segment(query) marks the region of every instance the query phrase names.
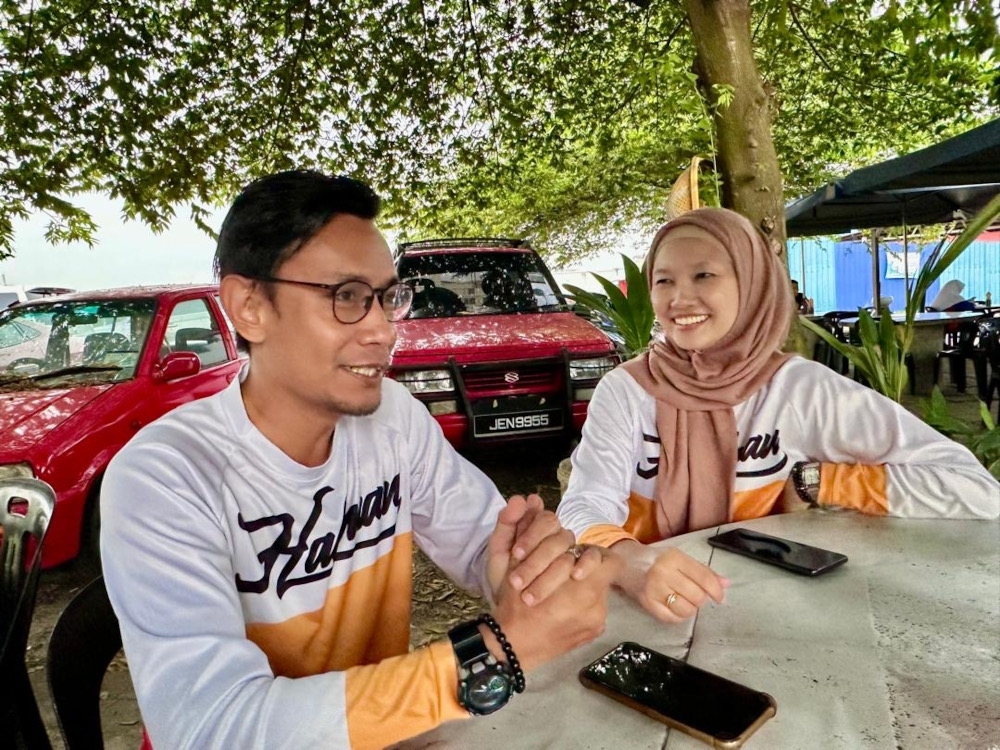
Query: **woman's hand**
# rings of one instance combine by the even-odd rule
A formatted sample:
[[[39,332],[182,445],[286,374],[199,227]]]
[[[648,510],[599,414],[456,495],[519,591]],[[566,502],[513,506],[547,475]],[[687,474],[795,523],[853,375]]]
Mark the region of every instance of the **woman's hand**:
[[[693,616],[708,599],[722,604],[729,581],[713,572],[710,568],[677,549],[673,548],[660,552],[630,539],[618,542],[611,547],[612,551],[622,556],[625,564],[622,574],[616,581],[621,588],[640,603],[645,609],[662,622],[675,623]]]
[[[539,495],[532,494],[525,497],[518,495],[512,496],[498,518],[496,527],[488,542],[488,575],[495,601],[505,578],[513,590],[519,593],[525,605],[531,606],[543,601],[569,580],[581,581],[601,567],[603,558],[599,549],[588,545],[576,545],[573,533],[563,528],[553,512],[546,511]]]

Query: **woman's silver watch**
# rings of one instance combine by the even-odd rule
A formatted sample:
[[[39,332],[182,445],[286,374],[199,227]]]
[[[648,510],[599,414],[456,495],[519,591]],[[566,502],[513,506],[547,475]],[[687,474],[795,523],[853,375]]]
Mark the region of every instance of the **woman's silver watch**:
[[[811,462],[801,461],[794,464],[791,471],[791,479],[796,492],[800,499],[814,507],[819,507],[819,493],[821,474],[819,462]]]

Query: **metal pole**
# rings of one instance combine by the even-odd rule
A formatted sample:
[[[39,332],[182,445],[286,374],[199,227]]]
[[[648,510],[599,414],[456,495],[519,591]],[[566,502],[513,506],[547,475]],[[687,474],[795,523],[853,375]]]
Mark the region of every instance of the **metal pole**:
[[[806,273],[804,261],[804,238],[800,236],[800,264],[802,280],[801,285],[801,292],[804,297],[808,297],[807,292]]]
[[[904,302],[907,310],[910,302],[910,287],[909,280],[908,257],[908,243],[907,228],[905,220],[905,211],[904,209],[903,224],[903,251],[904,255],[903,259],[904,263]]]
[[[880,229],[876,228],[872,232],[873,273],[873,306],[877,312],[879,308],[880,294],[880,273],[879,250],[879,243],[878,238]]]

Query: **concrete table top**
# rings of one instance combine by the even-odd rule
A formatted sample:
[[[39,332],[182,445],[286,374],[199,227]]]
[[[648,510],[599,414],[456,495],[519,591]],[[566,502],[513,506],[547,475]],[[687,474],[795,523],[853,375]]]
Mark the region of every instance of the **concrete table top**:
[[[718,528],[745,527],[844,553],[850,561],[825,575],[809,578],[711,547],[704,540],[718,531],[714,528],[677,537],[656,546],[677,546],[732,580],[724,605],[707,604],[694,620],[672,626],[659,623],[633,602],[614,592],[606,631],[598,640],[528,674],[528,690],[491,716],[450,723],[397,746],[401,748],[454,747],[485,749],[540,748],[695,750],[706,745],[581,686],[577,671],[622,641],[629,639],[774,696],[778,713],[748,740],[749,748],[987,748],[1000,745],[1000,523],[993,521],[907,520],[816,510],[752,520]]]

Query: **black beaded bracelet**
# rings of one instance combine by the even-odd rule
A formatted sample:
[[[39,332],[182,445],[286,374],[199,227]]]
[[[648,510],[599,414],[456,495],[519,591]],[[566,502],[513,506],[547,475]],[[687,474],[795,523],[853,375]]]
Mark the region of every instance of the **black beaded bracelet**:
[[[524,673],[514,652],[512,647],[495,619],[489,613],[483,613],[478,618],[478,622],[487,626],[496,638],[504,652],[506,657],[508,666],[513,674],[513,688],[516,693],[522,693],[526,686]]]

